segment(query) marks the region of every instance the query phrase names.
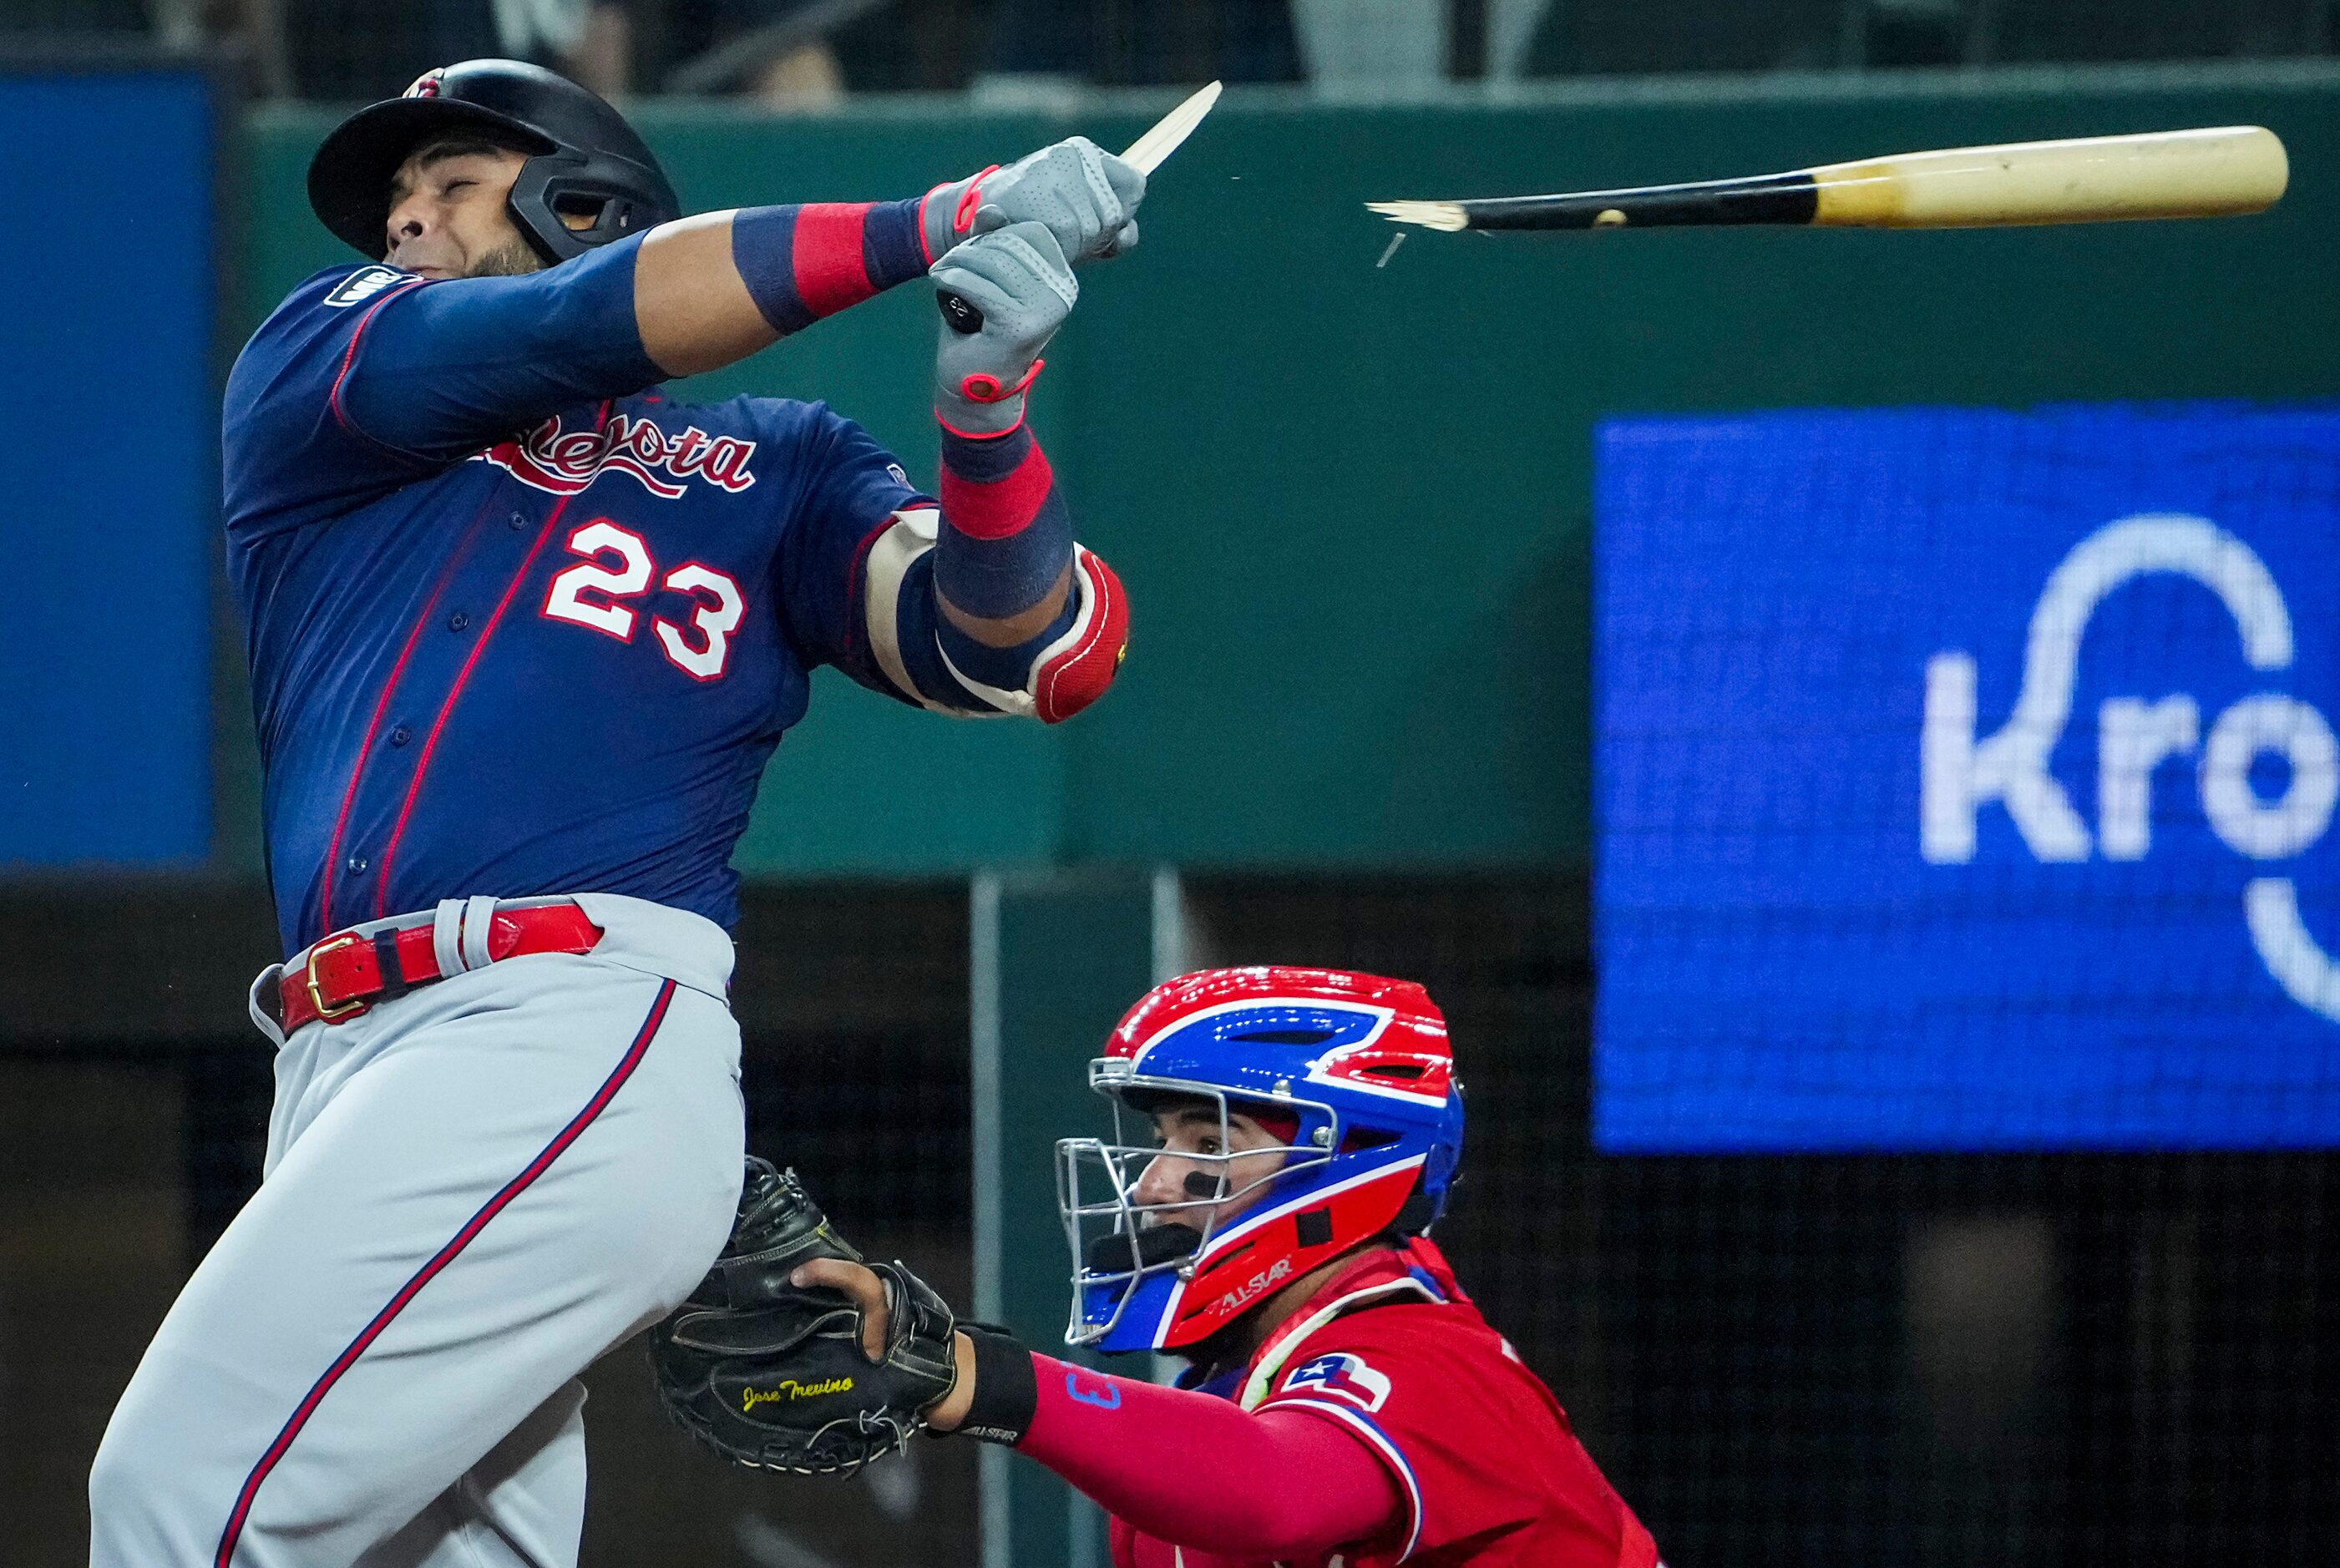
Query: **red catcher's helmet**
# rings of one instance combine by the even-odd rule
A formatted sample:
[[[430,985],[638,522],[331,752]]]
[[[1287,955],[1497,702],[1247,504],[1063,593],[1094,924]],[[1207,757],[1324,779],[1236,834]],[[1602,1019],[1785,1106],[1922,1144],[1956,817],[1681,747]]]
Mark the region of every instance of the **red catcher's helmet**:
[[[1074,1252],[1076,1292],[1067,1343],[1113,1351],[1194,1345],[1261,1304],[1284,1284],[1382,1232],[1423,1232],[1443,1210],[1460,1156],[1463,1109],[1443,1017],[1419,983],[1360,973],[1274,966],[1193,972],[1158,986],[1128,1011],[1089,1070],[1092,1087],[1114,1101],[1115,1137],[1058,1141],[1059,1206]],[[1234,1111],[1291,1133],[1289,1152],[1270,1173],[1235,1188],[1228,1175],[1236,1159],[1257,1166],[1259,1151],[1179,1157],[1220,1172],[1203,1193],[1175,1202],[1139,1204],[1134,1195],[1146,1165],[1162,1152],[1149,1136],[1129,1137],[1127,1117],[1146,1128],[1150,1108],[1174,1097],[1216,1102],[1223,1151]]]

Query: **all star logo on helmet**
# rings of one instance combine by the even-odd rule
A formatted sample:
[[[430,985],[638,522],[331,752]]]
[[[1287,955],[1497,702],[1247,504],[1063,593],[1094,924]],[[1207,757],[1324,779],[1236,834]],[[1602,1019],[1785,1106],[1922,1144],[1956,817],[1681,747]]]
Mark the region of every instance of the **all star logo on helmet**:
[[[1211,1309],[1217,1314],[1230,1314],[1257,1297],[1264,1292],[1291,1277],[1294,1266],[1291,1257],[1278,1258],[1273,1266],[1255,1274],[1244,1283],[1223,1294]]]
[[[407,98],[435,98],[441,94],[444,67],[430,70],[414,80],[401,96]]]

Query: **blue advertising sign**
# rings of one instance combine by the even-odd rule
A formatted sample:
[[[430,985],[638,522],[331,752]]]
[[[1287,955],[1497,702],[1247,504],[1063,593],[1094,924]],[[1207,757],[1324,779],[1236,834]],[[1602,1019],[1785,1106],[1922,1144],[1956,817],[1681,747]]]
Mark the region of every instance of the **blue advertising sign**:
[[[1598,435],[1596,491],[1596,1142],[1605,1151],[2244,1148],[2340,1146],[2340,410],[2189,406],[1822,412],[1611,422]]]
[[[0,375],[17,408],[23,456],[0,490],[0,537],[10,567],[9,631],[0,662],[0,869],[96,864],[154,866],[198,863],[208,852],[211,827],[208,635],[216,532],[217,397],[214,389],[213,97],[205,74],[189,67],[51,74],[0,67],[0,166],[12,191],[40,193],[38,221],[0,226]]]

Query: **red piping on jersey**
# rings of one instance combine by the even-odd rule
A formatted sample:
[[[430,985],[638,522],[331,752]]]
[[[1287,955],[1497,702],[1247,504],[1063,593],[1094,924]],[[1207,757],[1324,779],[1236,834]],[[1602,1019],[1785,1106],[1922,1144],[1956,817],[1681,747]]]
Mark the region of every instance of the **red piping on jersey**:
[[[352,366],[360,340],[375,315],[390,301],[426,281],[415,277],[388,291],[364,312],[352,330],[340,366],[329,392],[329,408],[338,423],[345,429],[376,445],[382,445],[351,422],[342,406],[342,389]]]
[[[379,859],[374,916],[380,918],[387,912],[387,891],[394,857],[446,722],[486,646],[575,494],[562,496],[549,514],[538,536],[478,637],[442,703],[417,759],[400,811]],[[594,428],[597,434],[606,424],[612,405],[605,399],[597,414]]]
[[[489,1224],[553,1163],[603,1111],[636,1070],[662,1023],[678,984],[667,979],[628,1050],[589,1102],[521,1172],[485,1203],[451,1240],[417,1270],[313,1385],[243,1483],[216,1551],[213,1568],[229,1568],[258,1491],[333,1386],[428,1283],[451,1263]]]
[[[334,868],[338,863],[346,827],[371,748],[390,700],[426,625],[431,621],[442,592],[470,547],[496,498],[493,487],[437,578],[382,688],[360,745],[330,841],[321,874],[320,935],[332,931],[332,905]]]

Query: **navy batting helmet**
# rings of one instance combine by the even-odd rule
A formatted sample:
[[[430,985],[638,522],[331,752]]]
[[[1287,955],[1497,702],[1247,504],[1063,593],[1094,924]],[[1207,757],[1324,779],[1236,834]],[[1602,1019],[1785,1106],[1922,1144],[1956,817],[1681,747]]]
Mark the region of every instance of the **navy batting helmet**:
[[[652,153],[618,112],[600,97],[553,72],[522,62],[485,58],[441,67],[421,76],[401,97],[372,104],[342,122],[321,144],[308,173],[311,205],[330,232],[373,260],[385,256],[390,181],[405,159],[428,141],[474,136],[528,154],[510,195],[510,212],[521,232],[550,264],[679,217],[679,199]]]

